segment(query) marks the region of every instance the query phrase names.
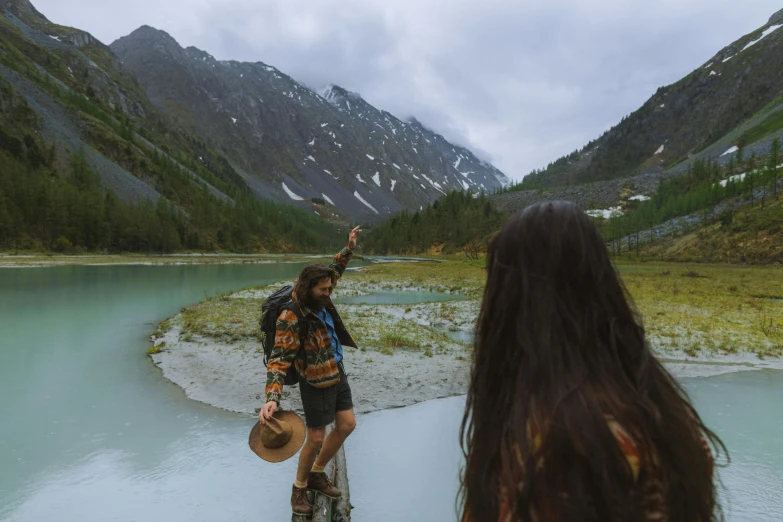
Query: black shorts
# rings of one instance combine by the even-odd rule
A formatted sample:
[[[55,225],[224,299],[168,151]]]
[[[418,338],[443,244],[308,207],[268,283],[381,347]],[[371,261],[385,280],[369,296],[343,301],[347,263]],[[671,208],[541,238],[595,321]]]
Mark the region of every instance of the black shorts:
[[[335,422],[335,412],[353,409],[351,390],[342,362],[338,364],[340,380],[337,384],[324,388],[316,388],[306,382],[301,375],[299,385],[305,417],[305,423],[308,428],[315,428],[324,427]]]

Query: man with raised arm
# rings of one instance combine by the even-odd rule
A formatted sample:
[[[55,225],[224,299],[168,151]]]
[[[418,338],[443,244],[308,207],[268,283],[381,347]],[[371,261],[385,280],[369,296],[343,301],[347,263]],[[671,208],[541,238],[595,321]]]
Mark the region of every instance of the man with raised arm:
[[[332,291],[353,255],[360,227],[356,227],[350,233],[347,247],[340,251],[329,266],[313,264],[307,266],[300,272],[291,296],[306,322],[304,348],[300,353],[300,332],[297,314],[285,309],[277,319],[275,341],[267,366],[266,403],[259,412],[259,420],[262,425],[273,416],[282,395],[284,378],[292,364],[299,373],[299,385],[307,430],[306,441],[300,453],[296,478],[292,491],[291,503],[294,514],[312,515],[313,508],[306,494],[307,490],[318,492],[332,498],[339,498],[343,494],[329,480],[324,471],[326,464],[332,459],[356,426],[351,391],[343,364],[343,346],[357,347],[345,327],[331,300]],[[325,427],[333,423],[335,428],[325,438]]]

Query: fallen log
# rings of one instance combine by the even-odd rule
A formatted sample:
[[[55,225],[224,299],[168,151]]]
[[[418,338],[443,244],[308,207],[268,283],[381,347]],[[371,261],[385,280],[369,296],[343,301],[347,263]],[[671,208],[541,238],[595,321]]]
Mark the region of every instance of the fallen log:
[[[313,515],[312,522],[332,522],[333,499],[318,493],[313,493]],[[334,472],[335,468],[334,463],[334,458],[326,466],[324,471],[334,484]],[[330,426],[327,430],[327,435],[331,431],[332,427]]]
[[[350,522],[351,518],[351,514],[350,491],[348,481],[347,464],[344,449],[345,448],[341,447],[334,459],[335,475],[334,482],[336,486],[341,489],[342,497],[335,502],[335,507],[332,518],[332,522]]]
[[[341,447],[334,459],[327,464],[325,471],[330,480],[342,491],[342,499],[334,500],[320,494],[309,492],[310,499],[313,505],[313,514],[312,518],[302,515],[292,514],[292,522],[350,522],[350,509],[351,509],[345,456],[344,449]],[[326,428],[326,436],[333,428],[333,424]]]

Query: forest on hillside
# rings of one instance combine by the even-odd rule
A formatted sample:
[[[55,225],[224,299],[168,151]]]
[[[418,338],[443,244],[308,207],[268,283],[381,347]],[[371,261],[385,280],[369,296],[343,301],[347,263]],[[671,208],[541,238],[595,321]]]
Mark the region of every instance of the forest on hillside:
[[[707,224],[719,221],[726,225],[732,224],[732,210],[716,211],[724,201],[741,199],[765,212],[771,197],[777,201],[781,179],[778,166],[780,159],[780,143],[776,140],[769,155],[760,159],[755,156],[745,157],[741,147],[725,167],[711,161],[698,160],[691,165],[685,175],[660,182],[655,194],[647,201],[628,201],[608,218],[594,217],[613,254],[619,255],[638,248],[641,242],[655,241],[655,227],[675,218],[695,214],[700,217],[699,222]],[[401,212],[373,230],[366,240],[365,247],[373,253],[394,254],[414,254],[432,252],[454,253],[462,251],[471,256],[478,252],[485,252],[491,235],[501,228],[508,216],[493,205],[490,199],[483,196],[476,198],[465,192],[453,192],[419,212]]]
[[[86,83],[89,67],[71,74],[60,57],[49,50],[32,45],[17,29],[0,18],[0,62],[29,80],[63,106],[82,131],[84,140],[94,149],[136,176],[162,196],[157,202],[144,200],[133,203],[120,199],[87,164],[84,151],[67,149],[61,144],[47,142],[41,137],[42,119],[8,81],[0,78],[0,249],[69,252],[140,252],[159,253],[181,251],[280,252],[326,252],[339,246],[344,239],[336,227],[310,213],[285,205],[258,200],[227,161],[204,143],[181,130],[164,127],[156,116],[150,115],[146,127],[136,127],[118,105],[113,106],[99,96]],[[80,78],[71,87],[52,78]],[[46,65],[46,72],[27,57],[33,56]],[[139,87],[116,80],[131,91]]]
[[[506,213],[499,211],[483,193],[477,197],[466,191],[454,191],[441,198],[419,211],[404,211],[395,215],[381,225],[374,228],[364,242],[364,249],[375,254],[409,254],[424,253],[434,249],[439,252],[449,254],[463,251],[472,256],[484,251],[491,234],[500,229],[507,217]]]
[[[770,198],[779,199],[781,147],[778,139],[773,142],[770,154],[762,158],[752,155],[746,158],[741,147],[724,167],[714,162],[699,160],[690,165],[685,175],[660,182],[655,194],[648,201],[634,202],[622,213],[614,213],[607,219],[595,218],[601,230],[615,254],[634,249],[638,250],[640,241],[651,242],[655,240],[654,227],[671,219],[701,212],[701,223],[720,222],[725,225],[731,225],[733,213],[731,209],[716,213],[722,202],[735,198],[742,198],[752,205],[757,205],[762,213]]]
[[[155,202],[143,201],[133,204],[120,200],[113,191],[105,188],[99,177],[87,164],[83,152],[77,152],[72,155],[64,172],[52,164],[29,139],[30,147],[11,145],[12,149],[20,153],[18,157],[4,149],[8,142],[6,135],[0,137],[0,182],[0,250],[35,250],[71,253],[84,251],[95,252],[132,252],[165,253],[180,251],[276,252],[280,251],[323,252],[338,247],[342,237],[332,225],[293,207],[243,197],[233,203],[216,199],[204,186],[188,192],[189,204],[186,211],[162,198]]]
[[[214,184],[228,192],[232,199],[218,199],[208,188],[202,177],[195,178],[167,156],[137,141],[130,130],[123,133],[129,161],[140,161],[154,183],[156,190],[165,197],[155,202],[145,200],[134,203],[123,201],[102,183],[99,175],[90,168],[82,150],[74,152],[64,161],[54,144],[48,144],[35,135],[36,114],[5,85],[0,90],[0,216],[0,249],[69,252],[138,252],[163,253],[183,250],[247,252],[289,251],[318,252],[332,249],[340,244],[341,236],[333,226],[315,216],[289,206],[259,201],[249,193],[213,177]]]

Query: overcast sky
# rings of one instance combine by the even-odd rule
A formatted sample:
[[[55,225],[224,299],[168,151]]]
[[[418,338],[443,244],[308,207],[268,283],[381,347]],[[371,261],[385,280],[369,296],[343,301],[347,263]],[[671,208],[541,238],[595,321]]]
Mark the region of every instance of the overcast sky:
[[[82,28],[107,44],[145,24],[167,31],[183,46],[197,46],[219,59],[266,62],[316,90],[331,82],[361,94],[367,101],[404,119],[413,114],[425,125],[491,161],[514,180],[586,144],[645,102],[659,86],[673,83],[704,63],[724,46],[765,24],[771,15],[783,7],[781,0],[654,0],[359,0],[31,0],[52,22]]]

